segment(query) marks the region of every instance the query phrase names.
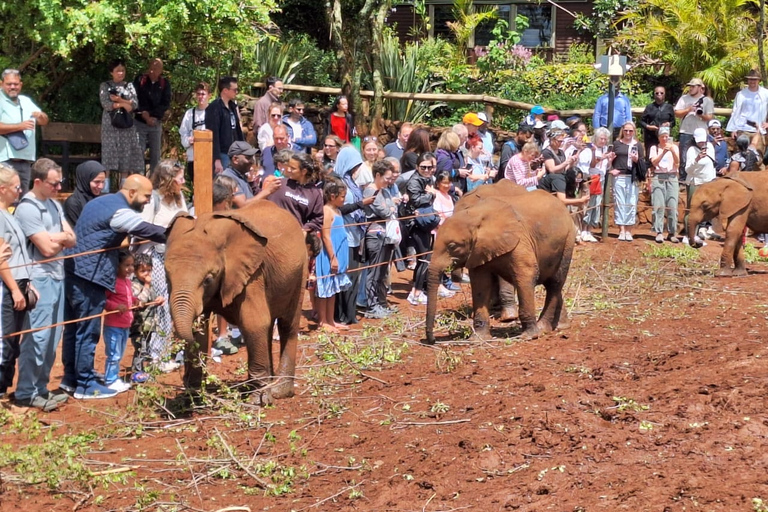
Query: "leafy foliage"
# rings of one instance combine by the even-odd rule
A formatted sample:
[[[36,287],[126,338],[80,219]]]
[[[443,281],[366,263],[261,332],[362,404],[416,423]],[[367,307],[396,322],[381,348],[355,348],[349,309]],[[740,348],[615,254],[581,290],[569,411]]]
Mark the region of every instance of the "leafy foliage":
[[[613,38],[616,34],[616,25],[618,18],[628,12],[634,11],[638,6],[638,0],[594,0],[593,7],[592,16],[586,16],[581,13],[577,13],[574,25],[579,31],[592,33],[597,37],[605,39]]]
[[[469,40],[476,27],[483,23],[497,18],[497,6],[474,6],[473,0],[454,0],[453,5],[453,16],[456,21],[446,23],[455,36],[455,63],[463,63],[466,59],[465,54]]]
[[[756,60],[756,22],[753,13],[757,5],[756,0],[643,0],[636,10],[628,11],[618,20],[625,25],[616,37],[617,44],[637,56],[660,60],[670,65],[680,78],[687,80],[695,76],[702,78],[711,90],[716,101],[725,99],[727,92],[737,85]]]
[[[486,50],[476,47],[474,52],[478,55],[477,66],[483,73],[489,74],[497,70],[505,69],[524,70],[532,56],[531,51],[519,45],[521,34],[516,30],[510,30],[507,20],[499,19],[492,30],[492,39]],[[515,27],[520,30],[525,30],[528,26],[528,21],[525,16],[517,15]]]

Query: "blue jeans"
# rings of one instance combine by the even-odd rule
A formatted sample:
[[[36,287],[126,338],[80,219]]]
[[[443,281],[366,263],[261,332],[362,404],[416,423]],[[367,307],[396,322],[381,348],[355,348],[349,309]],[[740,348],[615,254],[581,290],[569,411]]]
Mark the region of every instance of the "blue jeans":
[[[85,320],[65,326],[62,353],[62,361],[64,365],[64,377],[62,381],[68,385],[87,387],[95,381],[94,370],[94,362],[95,350],[101,334],[101,316],[90,320]],[[89,281],[68,273],[65,280],[66,301],[65,306],[65,318],[70,321],[102,313],[106,302],[106,289]]]
[[[129,335],[130,328],[105,326],[103,332],[105,344],[105,353],[106,357],[105,370],[105,384],[108,385],[116,381],[119,377],[120,363],[125,351]]]
[[[55,361],[56,351],[63,332],[63,325],[23,335],[19,360],[19,374],[17,386],[15,393],[16,399],[31,399],[37,396],[47,396],[51,369]],[[65,301],[64,290],[64,281],[47,276],[31,279],[40,296],[35,308],[29,312],[31,328],[37,328],[63,322]]]
[[[619,226],[630,226],[636,224],[636,219],[637,215],[636,208],[638,200],[639,191],[637,185],[630,175],[620,175],[615,177],[614,184],[615,216],[615,224]]]

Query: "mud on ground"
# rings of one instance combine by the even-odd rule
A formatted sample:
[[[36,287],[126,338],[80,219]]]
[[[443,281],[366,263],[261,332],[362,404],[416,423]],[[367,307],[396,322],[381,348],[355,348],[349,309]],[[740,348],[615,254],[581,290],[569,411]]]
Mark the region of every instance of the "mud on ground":
[[[699,253],[654,244],[649,237],[637,237],[634,243],[611,241],[577,248],[566,292],[571,328],[529,342],[518,339],[518,326],[494,324],[492,342],[461,341],[472,333],[466,317],[470,288],[441,304],[439,343],[434,347],[422,346],[424,309],[407,304],[409,272],[396,276],[394,289],[402,313],[394,320],[364,322],[347,337],[329,338],[307,329],[301,343],[296,396],[264,410],[242,399],[233,387],[244,378],[244,352],[210,366],[225,387],[207,396],[205,405],[189,411],[181,409],[179,372],[160,377],[158,384],[142,386],[111,400],[69,403],[60,411],[39,415],[5,405],[0,411],[1,510],[205,510],[228,510],[445,511],[753,511],[766,512],[753,498],[768,500],[768,446],[766,316],[767,265],[753,264],[748,278],[721,280],[711,278],[720,250],[713,242]],[[58,363],[52,377],[57,384],[62,370]]]

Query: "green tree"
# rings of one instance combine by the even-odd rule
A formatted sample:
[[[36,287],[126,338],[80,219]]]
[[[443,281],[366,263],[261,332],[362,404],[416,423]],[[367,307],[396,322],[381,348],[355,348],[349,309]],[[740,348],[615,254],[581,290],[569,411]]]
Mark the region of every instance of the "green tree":
[[[486,21],[497,19],[497,6],[489,6],[475,7],[473,0],[454,0],[452,10],[455,21],[446,23],[455,36],[456,60],[457,65],[465,62],[466,58],[466,52],[470,38],[477,26]]]
[[[643,0],[636,10],[629,11],[618,20],[625,25],[616,36],[615,43],[626,52],[633,54],[641,61],[643,57],[660,60],[669,65],[682,81],[695,76],[702,78],[711,90],[716,100],[723,100],[730,90],[738,86],[746,71],[755,66],[757,25],[755,15],[758,2],[753,0]]]

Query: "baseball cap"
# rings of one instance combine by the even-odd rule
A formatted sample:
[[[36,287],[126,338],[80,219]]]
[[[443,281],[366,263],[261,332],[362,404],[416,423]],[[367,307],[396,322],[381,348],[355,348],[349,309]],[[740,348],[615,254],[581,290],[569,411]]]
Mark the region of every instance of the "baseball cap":
[[[557,120],[552,121],[550,125],[550,129],[553,130],[558,130],[567,131],[568,129],[567,125],[561,120],[559,119],[555,119]]]
[[[664,127],[660,127],[658,131],[658,135],[666,134],[669,135],[670,133],[670,128],[665,126]]]
[[[488,123],[488,119],[486,114],[483,112],[479,112],[478,111],[477,116],[482,122],[487,123]]]
[[[463,124],[470,124],[476,126],[482,126],[483,122],[476,113],[471,112],[466,114],[465,114],[462,120]]]
[[[697,78],[693,78],[685,85],[690,86],[703,86],[705,85],[703,81],[701,79]]]
[[[535,115],[544,114],[545,111],[544,111],[543,107],[539,105],[535,105],[531,110],[531,113]]]
[[[256,148],[255,148],[248,143],[243,141],[234,141],[228,151],[228,155],[230,158],[237,155],[253,156],[260,151]]]
[[[721,127],[721,122],[715,119],[713,119],[709,121],[708,126],[709,128],[716,127]]]
[[[533,127],[535,129],[541,129],[546,127],[546,125],[543,121],[539,120],[538,119]]]
[[[694,139],[696,143],[705,142],[707,141],[707,133],[705,129],[701,128],[698,128],[694,130]]]

